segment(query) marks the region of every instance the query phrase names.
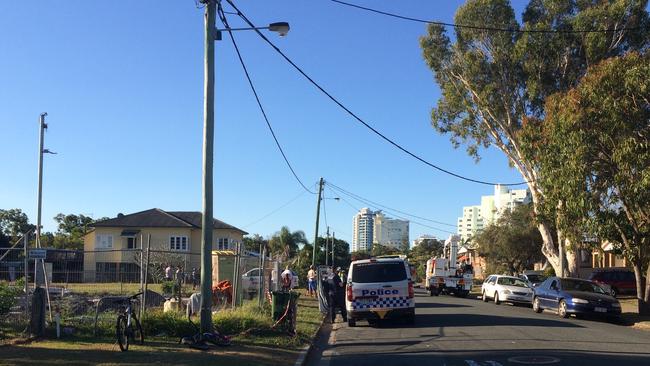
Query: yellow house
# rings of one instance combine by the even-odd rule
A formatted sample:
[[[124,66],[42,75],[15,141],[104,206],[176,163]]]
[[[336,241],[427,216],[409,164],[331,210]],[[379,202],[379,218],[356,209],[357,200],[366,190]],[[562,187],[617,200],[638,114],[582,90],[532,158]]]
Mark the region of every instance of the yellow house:
[[[140,281],[140,256],[150,242],[150,270],[162,270],[162,265],[183,266],[187,274],[194,268],[200,268],[201,236],[201,225],[202,213],[189,211],[167,211],[155,208],[127,215],[119,214],[113,218],[94,223],[90,232],[84,236],[84,282],[112,282],[116,281],[135,282]],[[213,250],[227,250],[233,248],[234,243],[241,242],[246,232],[214,218]]]

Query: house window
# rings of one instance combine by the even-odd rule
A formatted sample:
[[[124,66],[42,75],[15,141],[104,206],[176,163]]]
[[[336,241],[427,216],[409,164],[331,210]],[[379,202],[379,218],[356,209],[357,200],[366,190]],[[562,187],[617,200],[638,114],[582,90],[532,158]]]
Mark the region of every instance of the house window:
[[[188,251],[188,240],[187,236],[170,236],[170,250],[177,251]]]
[[[112,235],[102,234],[97,234],[96,237],[96,241],[95,245],[96,249],[106,249],[113,248],[113,237]]]
[[[127,242],[127,246],[125,246],[129,249],[136,249],[137,247],[137,238],[135,237],[127,237],[126,240]]]
[[[227,238],[218,238],[218,240],[217,244],[218,250],[226,250],[230,248],[229,243],[229,239]]]

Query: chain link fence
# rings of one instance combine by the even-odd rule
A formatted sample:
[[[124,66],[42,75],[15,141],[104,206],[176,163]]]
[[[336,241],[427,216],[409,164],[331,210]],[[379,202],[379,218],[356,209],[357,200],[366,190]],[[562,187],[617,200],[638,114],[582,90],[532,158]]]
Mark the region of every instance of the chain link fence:
[[[139,311],[163,310],[164,303],[173,298],[177,304],[175,308],[183,312],[191,303],[192,296],[200,292],[200,254],[161,249],[163,243],[151,243],[147,248],[92,250],[94,251],[47,249],[43,259],[30,259],[30,253],[22,248],[0,248],[0,285],[11,289],[10,310],[0,314],[0,333],[23,332],[29,322],[30,296],[25,296],[34,290],[34,279],[47,289],[48,296],[47,319],[52,325],[59,324],[59,332],[64,334],[82,332],[96,333],[96,329],[109,329],[114,325],[116,308],[111,305],[111,300],[135,294],[146,289],[146,300],[138,306]],[[261,305],[269,301],[269,292],[277,289],[280,274],[284,268],[283,263],[258,254],[235,249],[212,251],[213,311],[253,303]],[[217,297],[219,283],[229,294]]]

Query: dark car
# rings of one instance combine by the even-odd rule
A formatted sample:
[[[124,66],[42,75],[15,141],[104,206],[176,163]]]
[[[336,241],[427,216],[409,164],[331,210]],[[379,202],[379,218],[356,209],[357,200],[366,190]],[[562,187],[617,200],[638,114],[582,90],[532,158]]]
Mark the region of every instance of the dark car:
[[[625,268],[607,268],[605,269],[597,269],[592,272],[589,278],[590,280],[599,284],[605,284],[611,287],[612,294],[616,296],[620,294],[629,294],[636,295],[636,279],[633,271]]]
[[[567,318],[571,313],[577,316],[589,314],[617,318],[621,315],[621,306],[617,299],[607,293],[597,284],[590,281],[574,278],[568,278],[550,277],[541,284],[534,288],[533,306],[533,310],[538,313],[542,312],[546,308],[557,312],[560,317]]]

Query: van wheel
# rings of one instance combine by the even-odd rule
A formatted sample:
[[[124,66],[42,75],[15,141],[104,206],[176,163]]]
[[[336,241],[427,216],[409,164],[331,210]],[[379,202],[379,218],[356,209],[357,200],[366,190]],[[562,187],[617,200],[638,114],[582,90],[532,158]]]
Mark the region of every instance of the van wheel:
[[[498,305],[501,303],[499,299],[498,292],[495,291],[494,298],[494,302],[497,306]]]
[[[356,320],[352,318],[349,317],[347,321],[349,327],[355,327],[356,325]]]
[[[484,290],[482,293],[482,301],[484,302],[488,302],[488,299],[486,294]]]

